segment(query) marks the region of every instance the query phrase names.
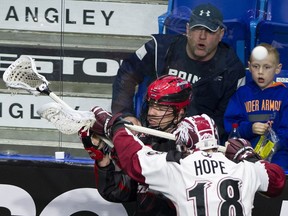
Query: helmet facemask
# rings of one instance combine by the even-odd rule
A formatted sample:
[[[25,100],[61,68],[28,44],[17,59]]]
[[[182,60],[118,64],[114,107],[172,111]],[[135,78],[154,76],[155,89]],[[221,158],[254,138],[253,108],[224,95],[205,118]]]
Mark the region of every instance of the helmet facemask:
[[[151,127],[165,131],[174,128],[185,115],[186,111],[186,108],[190,103],[192,96],[192,88],[189,82],[178,77],[173,76],[169,75],[164,75],[153,82],[148,86],[146,98],[145,102],[142,108],[142,113],[141,120],[147,124],[145,126]],[[161,116],[156,111],[157,115],[153,116],[151,109],[157,109],[161,114]],[[151,125],[157,122],[157,125]],[[148,110],[150,106],[150,111]]]
[[[180,116],[180,113],[175,106],[169,106],[158,104],[154,101],[149,101],[148,103],[148,107],[146,119],[147,121],[148,127],[156,129],[163,131],[169,131],[169,129],[173,129],[183,117]]]

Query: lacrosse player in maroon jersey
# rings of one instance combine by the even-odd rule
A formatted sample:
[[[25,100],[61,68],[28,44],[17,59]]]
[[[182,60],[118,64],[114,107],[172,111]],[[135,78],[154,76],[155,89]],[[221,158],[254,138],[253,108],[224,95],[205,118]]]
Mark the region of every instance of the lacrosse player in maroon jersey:
[[[105,135],[112,139],[120,162],[121,168],[132,178],[138,182],[149,185],[149,188],[161,192],[173,202],[176,208],[177,215],[186,216],[228,216],[235,215],[251,216],[252,212],[255,193],[260,192],[268,196],[273,197],[279,195],[284,188],[286,179],[284,172],[280,166],[261,160],[259,156],[255,153],[249,142],[243,139],[228,140],[225,156],[222,152],[217,152],[218,144],[219,143],[217,130],[214,122],[211,118],[204,114],[185,118],[179,123],[174,133],[176,137],[176,145],[178,150],[172,150],[167,153],[156,151],[146,145],[128,129],[124,125],[124,121],[116,115],[112,117],[100,112],[104,111],[100,108],[94,113],[97,120],[97,124],[91,128],[101,135]]]
[[[80,132],[81,138],[85,148],[95,161],[95,172],[97,188],[102,197],[107,200],[113,202],[127,202],[136,201],[136,210],[135,215],[172,216],[176,215],[175,207],[172,202],[165,197],[161,193],[153,191],[145,184],[138,184],[138,181],[133,180],[118,167],[117,159],[114,155],[114,151],[109,155],[110,148],[98,139],[96,134],[102,133],[103,127],[100,125],[99,131],[97,131],[97,122],[94,127],[94,133]],[[180,78],[174,76],[164,75],[149,85],[147,93],[146,100],[142,113],[141,124],[147,127],[155,129],[160,131],[171,132],[176,129],[177,124],[186,116],[186,109],[191,100],[192,94],[192,89],[190,83]],[[143,134],[137,134],[137,136],[145,145],[149,145],[152,149],[165,152],[176,149],[175,141]],[[129,114],[121,117],[136,124],[141,123]],[[99,107],[95,107],[92,111],[97,114],[99,110],[105,117],[112,114],[105,112]],[[111,155],[114,160],[111,160]]]

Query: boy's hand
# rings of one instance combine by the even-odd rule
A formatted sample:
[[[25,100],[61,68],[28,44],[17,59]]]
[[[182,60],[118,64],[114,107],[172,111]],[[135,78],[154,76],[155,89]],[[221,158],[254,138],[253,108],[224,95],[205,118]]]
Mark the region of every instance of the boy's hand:
[[[260,135],[264,135],[268,129],[269,128],[269,124],[267,123],[266,123],[257,122],[253,124],[252,127],[252,132],[255,134]]]

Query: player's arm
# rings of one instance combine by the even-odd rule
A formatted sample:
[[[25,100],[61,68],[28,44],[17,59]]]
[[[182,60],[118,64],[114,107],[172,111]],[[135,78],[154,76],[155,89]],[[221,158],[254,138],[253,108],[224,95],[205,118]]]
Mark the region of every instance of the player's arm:
[[[134,113],[133,107],[134,107],[133,103],[133,99],[137,85],[143,82],[145,76],[152,76],[152,74],[155,74],[155,44],[153,40],[146,43],[141,47],[134,53],[130,55],[127,59],[124,59],[118,71],[112,86],[112,113],[120,113],[118,112],[124,113],[128,112],[129,113]]]
[[[79,136],[84,148],[92,159],[95,161],[94,170],[96,185],[97,190],[103,198],[108,201],[115,202],[128,202],[136,200],[137,188],[138,184],[127,175],[118,169],[116,172],[116,167],[111,159],[116,157],[113,150],[106,144],[94,133],[90,131],[85,131],[79,130]]]
[[[132,179],[122,171],[116,171],[113,163],[112,163],[105,167],[100,167],[96,165],[95,166],[95,176],[97,180],[97,188],[99,192],[100,195],[106,200],[112,202],[127,202],[136,201],[138,183]]]
[[[226,144],[226,149],[225,156],[230,159],[237,163],[238,163],[244,160],[251,162],[256,163],[257,166],[255,172],[256,170],[259,179],[263,179],[262,182],[263,182],[259,189],[264,195],[271,197],[279,196],[284,189],[286,181],[286,177],[284,172],[282,168],[276,164],[270,163],[261,159],[261,158],[254,150],[251,146],[250,142],[241,138],[236,139],[229,139]],[[263,173],[263,166],[258,166],[259,162],[264,166],[265,170]],[[268,186],[266,180],[268,174]]]
[[[261,192],[265,195],[269,197],[275,197],[280,195],[284,189],[286,181],[286,177],[284,172],[282,168],[276,164],[270,163],[266,161],[261,161],[261,163],[263,163],[267,172],[269,180],[267,192]]]
[[[116,150],[119,160],[119,164],[122,169],[133,179],[140,183],[147,184],[151,184],[145,181],[145,177],[142,172],[143,164],[147,175],[147,172],[151,173],[151,170],[156,173],[163,172],[163,176],[165,175],[169,176],[167,170],[168,169],[162,169],[166,165],[167,167],[166,158],[166,154],[162,152],[158,152],[149,147],[144,145],[142,141],[136,136],[135,136],[133,131],[131,131],[125,127],[125,124],[132,124],[126,120],[127,116],[128,115],[119,113],[111,117],[110,113],[107,112],[100,107],[96,106],[92,110],[94,113],[96,120],[92,127],[90,129],[96,133],[100,136],[105,136],[112,141]],[[159,184],[163,184],[163,178],[162,181],[155,182],[154,185]],[[141,165],[140,162],[140,153],[141,155]],[[161,157],[158,155],[162,155]]]

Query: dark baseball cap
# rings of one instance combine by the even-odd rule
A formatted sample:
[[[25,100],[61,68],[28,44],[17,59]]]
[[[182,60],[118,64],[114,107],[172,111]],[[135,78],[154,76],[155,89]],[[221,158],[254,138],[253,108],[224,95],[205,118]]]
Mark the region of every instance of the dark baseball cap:
[[[197,26],[201,26],[206,28],[213,32],[215,32],[220,28],[224,27],[223,22],[223,16],[219,9],[209,3],[205,4],[202,4],[195,7],[192,11],[192,15],[191,15],[189,23],[190,29],[195,27]]]

